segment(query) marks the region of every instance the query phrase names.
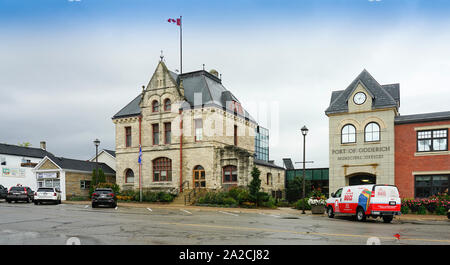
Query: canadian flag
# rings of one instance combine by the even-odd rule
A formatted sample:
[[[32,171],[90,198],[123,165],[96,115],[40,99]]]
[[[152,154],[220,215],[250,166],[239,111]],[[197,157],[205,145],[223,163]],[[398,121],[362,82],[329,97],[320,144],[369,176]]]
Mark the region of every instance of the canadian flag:
[[[181,19],[179,18],[175,19],[169,18],[168,21],[170,23],[176,23],[179,27],[181,24]]]

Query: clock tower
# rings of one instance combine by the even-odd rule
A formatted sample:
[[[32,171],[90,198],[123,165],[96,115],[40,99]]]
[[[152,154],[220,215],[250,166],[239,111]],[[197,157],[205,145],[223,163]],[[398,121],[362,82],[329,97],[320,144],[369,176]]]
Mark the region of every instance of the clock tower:
[[[370,74],[367,70],[363,70],[351,83],[346,89],[332,92],[330,104],[325,113],[329,118],[329,156],[330,162],[329,191],[334,192],[340,187],[348,185],[375,184],[394,184],[394,120],[398,113],[400,104],[399,95],[399,84],[380,85]]]

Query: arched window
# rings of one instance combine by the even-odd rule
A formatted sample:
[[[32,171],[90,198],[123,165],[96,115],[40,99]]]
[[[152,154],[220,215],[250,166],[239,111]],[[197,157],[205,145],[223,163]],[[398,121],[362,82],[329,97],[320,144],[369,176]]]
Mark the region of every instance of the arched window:
[[[348,124],[344,126],[341,131],[341,141],[343,144],[348,143],[355,143],[356,141],[356,129],[353,125],[349,124]]]
[[[131,169],[127,169],[125,173],[125,183],[134,183],[134,173]]]
[[[167,98],[166,100],[165,98],[164,105],[164,111],[170,111],[171,109],[171,100]]]
[[[268,185],[272,185],[272,174],[271,173],[267,173],[266,180],[266,184]]]
[[[372,123],[368,123],[365,128],[365,141],[367,142],[380,141],[380,126],[375,122],[370,122]]]
[[[157,182],[162,181],[172,181],[172,174],[171,159],[163,157],[152,160],[154,161],[153,162],[153,181]]]
[[[230,183],[237,182],[237,167],[235,166],[230,165],[228,166],[223,167],[223,183]]]
[[[152,112],[158,112],[159,110],[159,104],[157,100],[154,100],[152,103]]]
[[[198,165],[199,166],[194,167],[193,174],[193,178],[194,188],[205,188],[206,186],[205,170],[204,169],[202,166]]]

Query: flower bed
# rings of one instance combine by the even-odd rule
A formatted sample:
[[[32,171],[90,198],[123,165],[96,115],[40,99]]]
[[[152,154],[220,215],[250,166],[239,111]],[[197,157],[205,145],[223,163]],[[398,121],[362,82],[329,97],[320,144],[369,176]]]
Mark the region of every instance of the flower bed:
[[[426,213],[432,214],[445,215],[447,211],[450,207],[450,199],[448,195],[443,195],[439,196],[433,196],[428,198],[420,199],[402,199],[402,212],[406,213],[410,211],[410,212],[418,214],[428,214]]]

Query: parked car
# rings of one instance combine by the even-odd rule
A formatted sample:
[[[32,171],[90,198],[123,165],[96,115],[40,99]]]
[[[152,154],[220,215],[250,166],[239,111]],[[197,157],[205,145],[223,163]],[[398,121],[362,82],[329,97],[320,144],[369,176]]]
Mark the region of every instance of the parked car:
[[[7,202],[10,203],[13,201],[15,202],[20,201],[25,201],[28,203],[34,201],[34,193],[31,189],[31,188],[24,186],[14,186],[9,189],[6,199]]]
[[[111,188],[96,188],[92,195],[92,208],[95,208],[100,205],[109,205],[114,208],[117,206],[117,198],[115,194]]]
[[[52,202],[55,204],[60,204],[61,202],[61,192],[59,188],[45,188],[41,187],[35,192],[34,199],[34,204],[37,205],[44,202]]]
[[[329,217],[333,218],[335,214],[342,215],[356,215],[356,219],[359,221],[365,221],[367,217],[373,217],[374,218],[381,217],[386,224],[393,220],[394,215],[401,215],[401,201],[397,187],[393,185],[379,185],[373,184],[371,185],[365,185],[347,186],[339,189],[334,193],[332,193],[330,198],[327,201],[327,212]]]
[[[8,192],[7,188],[2,185],[0,185],[0,199],[6,199]]]

